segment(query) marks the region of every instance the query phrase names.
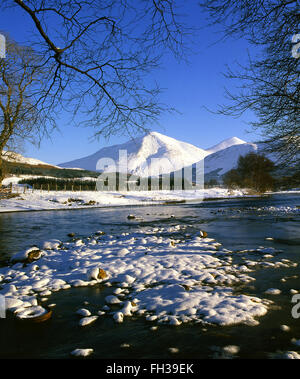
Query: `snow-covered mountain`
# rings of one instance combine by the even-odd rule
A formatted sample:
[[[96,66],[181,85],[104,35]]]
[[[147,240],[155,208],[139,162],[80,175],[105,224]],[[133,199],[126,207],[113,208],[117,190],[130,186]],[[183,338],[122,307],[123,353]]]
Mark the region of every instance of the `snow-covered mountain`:
[[[60,164],[60,167],[70,168],[75,167],[83,168],[89,170],[96,170],[110,172],[114,171],[125,172],[136,175],[146,177],[144,176],[164,174],[175,171],[201,160],[207,156],[209,152],[195,146],[175,139],[156,132],[150,132],[142,137],[134,139],[123,144],[113,146],[104,148],[89,156],[69,162]],[[120,159],[120,151],[126,151],[125,158],[127,155],[127,164],[125,159]]]
[[[232,137],[232,138],[227,139],[216,145],[206,150],[208,152],[211,154],[218,152],[218,151],[226,149],[232,146],[244,144],[248,143],[236,137]]]
[[[223,175],[230,170],[236,167],[240,156],[244,156],[250,152],[262,152],[262,146],[259,144],[248,143],[236,137],[229,138],[210,148],[205,150],[188,143],[183,142],[156,132],[151,132],[143,136],[131,140],[126,143],[103,148],[92,155],[55,166],[49,164],[33,158],[27,158],[19,154],[6,151],[2,157],[8,161],[35,166],[39,165],[56,167],[61,168],[73,168],[88,170],[92,171],[119,172],[127,173],[143,177],[152,176],[156,176],[160,174],[166,174],[180,170],[184,167],[196,167],[197,163],[204,161],[205,180],[216,179],[220,181]],[[200,163],[199,167],[204,167]]]
[[[2,154],[2,158],[7,161],[9,162],[25,164],[36,166],[40,165],[45,166],[49,166],[53,167],[60,168],[60,167],[52,165],[53,164],[46,163],[37,159],[33,158],[25,157],[22,155],[14,152],[8,151],[4,151]]]
[[[245,143],[235,144],[211,154],[206,157],[204,161],[204,167],[206,178],[214,179],[218,179],[227,172],[232,169],[237,167],[239,157],[244,156],[252,152],[256,153],[259,149],[257,144],[249,143],[243,142]]]
[[[152,175],[165,174],[179,170],[184,167],[188,167],[204,159],[205,174],[207,178],[213,178],[218,179],[228,171],[237,166],[238,159],[240,155],[244,156],[250,152],[254,152],[258,150],[258,146],[235,137],[229,138],[210,148],[205,150],[190,144],[175,139],[156,132],[152,132],[142,137],[134,139],[123,144],[106,147],[89,156],[72,161],[60,164],[61,167],[70,168],[77,167],[89,170],[96,170],[110,172],[126,172],[143,177]],[[120,151],[126,151],[127,163],[120,160]]]

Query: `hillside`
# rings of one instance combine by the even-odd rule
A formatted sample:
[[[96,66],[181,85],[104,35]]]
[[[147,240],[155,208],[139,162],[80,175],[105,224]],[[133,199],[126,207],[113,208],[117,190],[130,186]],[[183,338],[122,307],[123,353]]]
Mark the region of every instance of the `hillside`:
[[[21,164],[33,166],[37,166],[50,167],[60,169],[60,167],[49,164],[34,158],[29,158],[15,152],[8,151],[4,151],[2,154],[2,158],[7,162],[19,164]]]
[[[205,174],[205,181],[207,182],[213,179],[221,183],[223,174],[237,166],[238,158],[252,152],[263,152],[260,144],[248,143],[236,137],[229,138],[212,147],[205,150],[196,146],[175,139],[156,132],[151,132],[141,137],[133,139],[125,143],[103,148],[91,155],[55,166],[33,158],[28,158],[18,154],[6,152],[5,161],[8,175],[46,176],[54,178],[74,179],[87,178],[85,179],[95,178],[99,175],[99,171],[125,173],[141,177],[164,175],[181,170],[184,167],[191,167],[204,160]]]
[[[34,164],[11,162],[7,161],[9,162],[5,162],[5,166],[6,176],[45,176],[50,177],[71,179],[72,178],[94,178],[98,177],[99,173],[89,171],[85,170],[67,169],[58,168],[58,167],[45,164]]]
[[[218,151],[206,157],[204,161],[205,173],[211,179],[220,179],[220,177],[233,168],[237,167],[238,160],[240,156],[244,156],[251,152],[257,152],[258,150],[257,145],[250,143],[245,143],[243,144],[237,144]]]

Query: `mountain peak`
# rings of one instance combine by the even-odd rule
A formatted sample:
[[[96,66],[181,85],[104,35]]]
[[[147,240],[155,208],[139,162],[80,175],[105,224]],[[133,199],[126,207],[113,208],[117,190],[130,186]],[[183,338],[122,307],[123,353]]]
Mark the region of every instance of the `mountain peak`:
[[[237,145],[246,144],[247,142],[237,137],[231,137],[212,147],[208,149],[205,150],[210,153],[210,154],[227,148],[232,146]]]
[[[102,158],[113,160],[116,164],[118,170],[123,172],[123,167],[119,166],[119,151],[127,151],[127,172],[141,176],[148,176],[149,172],[153,175],[163,174],[179,170],[183,167],[193,164],[203,159],[208,153],[204,150],[188,143],[183,142],[156,132],[150,132],[141,137],[133,139],[123,144],[109,147],[103,148],[94,154],[77,160],[60,164],[61,167],[78,167],[91,170],[96,170],[97,162]],[[112,165],[108,165],[105,170],[108,172],[117,169]]]
[[[239,155],[244,155],[244,153],[254,149],[252,145],[237,137],[232,137],[225,140],[209,149],[205,150],[190,144],[165,135],[155,131],[151,131],[143,135],[121,144],[103,148],[91,155],[69,162],[64,163],[59,166],[69,168],[76,167],[93,171],[97,170],[109,172],[125,172],[139,176],[156,176],[176,171],[184,167],[188,167],[205,159],[206,163],[206,167],[210,172],[214,165],[218,168],[230,169],[235,165]],[[104,170],[98,166],[98,162],[106,161]],[[126,163],[124,159],[124,150],[126,153]],[[119,155],[122,151],[122,157]]]

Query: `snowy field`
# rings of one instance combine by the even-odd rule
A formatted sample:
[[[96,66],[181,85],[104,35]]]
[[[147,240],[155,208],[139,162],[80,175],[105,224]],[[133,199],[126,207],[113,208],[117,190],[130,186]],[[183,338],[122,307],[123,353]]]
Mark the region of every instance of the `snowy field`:
[[[187,191],[166,191],[108,192],[93,191],[73,192],[70,191],[62,192],[49,191],[51,192],[37,190],[33,192],[21,193],[18,197],[5,200],[0,200],[0,212],[24,211],[35,210],[44,210],[67,209],[93,207],[118,206],[138,205],[161,204],[167,201],[200,201],[207,198],[220,198],[241,197],[245,196],[245,191],[239,190],[230,191],[226,189],[216,188],[214,189]],[[19,192],[23,192],[21,188]]]

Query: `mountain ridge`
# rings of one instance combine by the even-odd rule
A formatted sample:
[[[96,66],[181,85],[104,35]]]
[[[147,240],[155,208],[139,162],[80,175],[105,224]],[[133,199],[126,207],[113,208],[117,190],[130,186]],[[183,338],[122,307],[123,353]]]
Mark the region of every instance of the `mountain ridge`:
[[[118,172],[126,172],[125,167],[119,161],[119,154],[120,150],[127,150],[127,172],[141,176],[164,174],[171,172],[192,164],[205,158],[209,153],[205,150],[188,143],[177,140],[171,137],[166,136],[157,132],[151,132],[141,137],[137,138],[124,143],[103,148],[91,155],[72,161],[63,163],[58,166],[68,168],[73,166],[91,170],[96,168],[100,171],[103,167],[97,167],[98,161],[107,158],[107,166],[104,171],[109,171],[116,170],[116,166],[112,161],[112,164],[108,163],[110,159],[119,163]]]
[[[225,173],[231,169],[236,167],[240,155],[243,156],[250,152],[262,151],[259,144],[249,143],[237,137],[233,137],[226,139],[206,150],[196,146],[170,137],[157,132],[151,132],[131,140],[124,143],[105,147],[90,155],[54,166],[33,158],[28,158],[24,157],[19,154],[14,154],[16,161],[25,164],[38,165],[42,164],[54,167],[81,170],[113,172],[118,171],[143,177],[160,175],[178,171],[184,167],[189,167],[204,160],[205,173],[205,177],[220,180]],[[128,152],[125,156],[121,154],[122,150]]]
[[[229,147],[242,144],[246,144],[247,142],[237,137],[232,137],[222,141],[216,145],[215,146],[205,150],[211,153],[215,153],[221,150],[223,150]]]

